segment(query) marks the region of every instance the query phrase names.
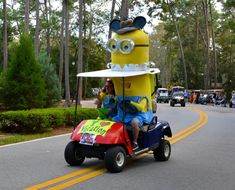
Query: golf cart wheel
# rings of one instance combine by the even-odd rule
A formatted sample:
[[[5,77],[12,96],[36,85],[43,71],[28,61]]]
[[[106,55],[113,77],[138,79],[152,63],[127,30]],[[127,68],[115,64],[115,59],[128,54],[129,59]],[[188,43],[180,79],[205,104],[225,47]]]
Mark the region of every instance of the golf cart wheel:
[[[185,107],[185,102],[182,102],[181,105],[183,107]]]
[[[167,140],[162,140],[160,143],[159,147],[154,150],[154,156],[155,160],[160,161],[166,161],[170,158],[171,152],[171,146],[169,141]]]
[[[78,142],[72,141],[68,143],[65,149],[64,154],[65,159],[68,164],[72,166],[76,166],[80,165],[84,162],[85,158],[86,157],[82,155],[80,149],[79,150],[79,146]]]
[[[111,172],[113,173],[117,173],[122,171],[126,163],[126,152],[124,148],[120,146],[114,146],[116,147],[112,147],[107,150],[104,159],[106,168]]]
[[[172,100],[170,103],[170,106],[174,107],[174,102]]]

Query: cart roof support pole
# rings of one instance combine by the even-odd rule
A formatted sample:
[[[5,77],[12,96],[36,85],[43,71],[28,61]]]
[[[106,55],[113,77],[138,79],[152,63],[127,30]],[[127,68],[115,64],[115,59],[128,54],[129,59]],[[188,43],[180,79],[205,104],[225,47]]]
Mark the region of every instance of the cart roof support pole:
[[[74,130],[76,128],[77,124],[77,114],[78,102],[81,102],[79,101],[78,101],[80,97],[79,96],[79,87],[80,77],[77,78],[76,91],[76,98],[75,107],[75,111],[74,115],[75,113],[74,118]]]
[[[125,104],[124,100],[125,94],[125,79],[126,78],[122,77],[122,81],[123,87],[122,85],[123,89],[123,100],[122,98],[123,102],[122,100],[123,106],[123,115],[122,122],[124,125],[125,113]]]

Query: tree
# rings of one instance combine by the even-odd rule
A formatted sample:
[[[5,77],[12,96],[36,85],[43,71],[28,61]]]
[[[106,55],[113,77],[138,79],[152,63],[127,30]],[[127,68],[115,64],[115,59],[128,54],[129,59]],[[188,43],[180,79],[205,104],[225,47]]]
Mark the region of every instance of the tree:
[[[78,73],[82,72],[83,70],[83,37],[82,33],[83,25],[83,0],[79,0],[79,38],[78,55]],[[78,93],[78,104],[80,104],[80,101],[82,97],[82,91],[83,87],[82,84],[82,80],[80,80],[82,79],[78,80],[79,85],[79,89],[77,90],[80,90],[76,93]]]
[[[69,74],[69,0],[64,0],[63,3],[65,13],[64,17],[65,15],[65,107],[71,106],[70,105],[70,91]]]
[[[48,9],[48,5],[47,5],[49,2],[49,10],[50,8],[50,0],[44,0],[44,6],[45,8],[44,15],[46,22],[46,45],[48,54],[49,56],[51,52],[50,33],[50,29],[49,18],[50,14],[47,12],[49,12]]]
[[[40,4],[39,0],[36,0],[36,22],[35,31],[34,40],[35,54],[36,58],[38,56],[39,48],[39,36],[40,26],[39,11]]]
[[[235,3],[233,0],[229,0],[225,2],[223,2],[223,13],[221,17],[219,30],[220,32],[218,36],[218,64],[219,78],[223,78],[223,86],[227,95],[228,98],[232,97],[231,96],[231,91],[235,89],[235,19],[235,15],[234,11],[235,7]]]
[[[3,70],[6,70],[8,65],[8,53],[7,44],[8,46],[7,39],[8,37],[7,32],[7,11],[6,0],[3,0],[3,4],[4,18],[3,24],[4,26],[4,35],[3,39],[4,37],[3,42],[4,40],[3,45]]]
[[[50,56],[47,55],[47,52],[43,51],[39,54],[38,61],[38,62],[41,66],[41,71],[43,80],[44,78],[46,94],[45,101],[46,102],[45,106],[48,107],[52,106],[56,103],[61,100],[61,84],[60,86],[58,75],[57,77],[56,72],[53,65],[51,64],[51,60]]]
[[[211,85],[209,83],[210,79],[210,61],[211,63],[210,58],[210,38],[208,28],[208,4],[207,0],[202,0],[202,4],[204,17],[205,21],[205,32],[206,46],[207,54],[206,52],[207,61],[204,68],[204,88],[207,89],[209,88],[207,87]]]
[[[36,61],[34,54],[33,40],[29,36],[25,34],[20,37],[19,45],[16,46],[13,52],[11,61],[10,62],[9,67],[7,71],[3,73],[1,82],[0,97],[2,101],[6,108],[14,110],[21,109],[25,109],[40,108],[45,105],[44,97],[45,99],[45,91],[44,82],[41,76],[41,67]]]
[[[60,52],[59,67],[59,78],[61,85],[62,83],[63,76],[64,64],[64,25],[65,13],[65,9],[64,2],[63,0],[62,6],[62,10],[61,23],[60,38],[60,43],[59,41],[60,48]]]
[[[25,22],[24,31],[27,35],[29,32],[29,10],[30,0],[25,0]]]
[[[217,71],[217,57],[216,46],[215,37],[214,26],[214,22],[212,8],[212,4],[211,0],[209,0],[209,10],[211,22],[211,28],[212,40],[213,54],[214,70],[214,80],[215,86],[213,87],[217,88],[217,86],[218,80],[216,79],[218,78],[217,74],[218,76]]]
[[[156,4],[153,6],[149,6],[148,14],[151,16],[155,15],[156,16],[160,16],[163,21],[169,24],[171,32],[174,36],[178,41],[178,45],[180,54],[180,56],[177,61],[182,64],[183,68],[184,84],[187,89],[188,87],[188,73],[185,59],[185,55],[183,45],[182,35],[180,32],[180,28],[179,26],[180,20],[183,15],[183,14],[182,10],[181,10],[185,3],[182,2],[177,0],[178,1],[160,0],[155,0],[151,1],[145,1],[148,3],[153,2]],[[175,27],[174,32],[172,29],[172,25]],[[160,8],[163,11],[159,12]]]
[[[128,19],[129,13],[129,4],[128,0],[122,0],[121,4],[120,15],[120,20],[122,20],[123,21]]]
[[[171,5],[173,4],[168,1],[167,2],[167,5],[169,9],[169,12],[171,16],[173,22],[175,26],[176,31],[179,44],[181,56],[182,64],[183,64],[184,78],[185,88],[188,89],[188,81],[187,72],[185,60],[184,52],[182,44],[181,35],[180,35],[178,26],[175,16],[175,14],[172,9],[174,5],[175,4]]]

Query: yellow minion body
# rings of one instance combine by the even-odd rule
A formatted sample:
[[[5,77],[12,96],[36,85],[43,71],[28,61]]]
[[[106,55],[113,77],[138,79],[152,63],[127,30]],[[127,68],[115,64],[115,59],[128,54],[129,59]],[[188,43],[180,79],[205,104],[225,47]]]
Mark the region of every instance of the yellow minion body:
[[[123,96],[123,84],[124,86],[124,93],[125,97],[138,96],[147,97],[148,100],[151,100],[151,86],[150,75],[139,75],[141,76],[127,77],[123,79],[119,78],[113,78],[113,80],[115,88],[116,95],[121,96]],[[141,109],[147,112],[147,107],[149,106],[145,103]],[[150,104],[149,103],[151,109],[152,107],[151,102]],[[146,101],[145,97],[143,100]],[[137,108],[138,109],[137,105],[135,105]],[[124,84],[123,83],[124,80]]]
[[[124,41],[122,45],[125,45],[125,39],[129,39],[134,42],[134,47],[130,53],[126,54],[119,51],[114,51],[111,55],[112,64],[119,64],[123,68],[127,64],[147,64],[149,61],[149,39],[148,35],[141,30],[134,31],[119,35],[120,34],[116,34],[112,37],[117,40],[113,42],[114,43],[118,41]],[[117,78],[113,78],[115,89],[116,95],[123,96],[123,84],[124,86],[124,93],[125,97],[138,96],[147,97],[148,100],[151,101],[151,95],[153,79],[149,74],[144,74],[146,75],[142,75],[130,77],[126,77],[125,79]],[[147,98],[143,98],[143,101],[138,103],[142,105],[139,109],[141,111],[147,112],[148,106],[146,99]],[[153,104],[149,103],[150,109],[152,109],[152,105]],[[133,103],[137,108],[138,110],[138,105]],[[118,47],[121,48],[123,47]],[[124,85],[123,83],[124,80]]]

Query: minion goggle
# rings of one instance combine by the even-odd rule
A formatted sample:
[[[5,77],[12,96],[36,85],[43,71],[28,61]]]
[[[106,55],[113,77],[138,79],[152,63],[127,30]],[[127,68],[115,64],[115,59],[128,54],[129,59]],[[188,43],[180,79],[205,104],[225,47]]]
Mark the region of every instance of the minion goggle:
[[[122,39],[112,38],[108,40],[107,45],[107,50],[112,53],[119,51],[120,52],[123,54],[127,54],[131,53],[131,52],[134,48],[135,47],[147,47],[150,45],[146,44],[136,44],[130,39]]]

